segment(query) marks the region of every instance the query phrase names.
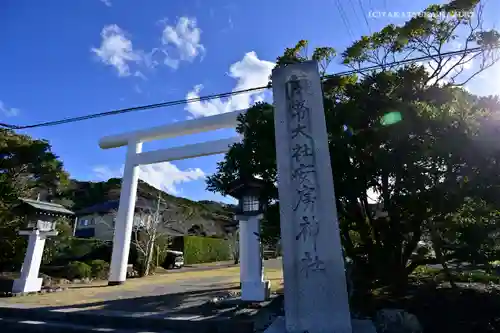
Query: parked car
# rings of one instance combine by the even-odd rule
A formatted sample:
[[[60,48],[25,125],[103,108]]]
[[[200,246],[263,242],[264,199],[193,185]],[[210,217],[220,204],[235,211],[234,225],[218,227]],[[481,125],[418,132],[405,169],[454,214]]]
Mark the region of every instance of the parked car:
[[[167,269],[169,269],[180,268],[184,266],[184,259],[183,252],[170,250],[167,250],[167,254],[163,267]]]

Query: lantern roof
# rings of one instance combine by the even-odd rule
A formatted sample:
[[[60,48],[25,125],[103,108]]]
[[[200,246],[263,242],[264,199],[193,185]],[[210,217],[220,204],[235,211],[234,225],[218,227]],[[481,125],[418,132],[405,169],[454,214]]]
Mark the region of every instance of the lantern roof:
[[[265,182],[261,179],[251,176],[249,177],[241,177],[230,183],[228,194],[238,199],[249,192],[255,192],[260,190],[265,187]]]
[[[22,205],[24,204],[41,211],[65,215],[74,215],[74,212],[69,210],[63,206],[62,205],[50,202],[41,201],[24,198],[20,198],[21,204]]]

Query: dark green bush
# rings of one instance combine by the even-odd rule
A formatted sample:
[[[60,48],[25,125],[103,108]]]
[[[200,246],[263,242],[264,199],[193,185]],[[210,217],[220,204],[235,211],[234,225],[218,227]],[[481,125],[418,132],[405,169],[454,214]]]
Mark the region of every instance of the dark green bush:
[[[67,242],[64,248],[59,250],[57,255],[50,264],[54,266],[65,265],[69,262],[75,261],[88,262],[99,259],[109,262],[111,258],[112,246],[111,242],[104,242],[100,240],[92,238],[88,239],[72,237]]]
[[[213,262],[231,260],[231,254],[230,245],[228,240],[194,236],[184,236],[184,260],[185,264],[191,264]]]
[[[109,263],[103,260],[97,259],[98,260],[92,260],[89,264],[90,268],[91,266],[91,271],[92,277],[99,279],[105,279],[108,277],[109,269]]]
[[[477,283],[490,284],[488,283],[499,284],[500,282],[500,277],[494,274],[490,274],[486,272],[481,270],[467,271],[456,271],[452,270],[451,272],[454,282],[469,283]],[[436,268],[432,268],[424,266],[420,266],[413,272],[411,277],[415,278],[419,280],[428,279],[433,279],[434,281],[439,283],[447,281],[446,275],[445,275],[443,270]]]
[[[90,266],[85,263],[77,261],[72,261],[67,267],[67,269],[66,278],[70,280],[75,279],[79,279],[88,278],[92,277],[92,270],[91,266]]]
[[[473,283],[477,283],[490,284],[488,283],[499,284],[500,282],[500,277],[492,274],[488,274],[487,272],[476,270],[478,271],[474,271],[455,273],[454,275],[456,282]]]

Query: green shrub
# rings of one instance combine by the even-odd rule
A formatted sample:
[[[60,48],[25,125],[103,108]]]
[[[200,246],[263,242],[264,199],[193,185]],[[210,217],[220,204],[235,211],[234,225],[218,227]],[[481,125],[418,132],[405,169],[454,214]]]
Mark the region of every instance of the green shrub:
[[[109,269],[109,263],[103,260],[98,259],[96,260],[92,260],[89,264],[91,268],[91,271],[92,277],[99,279],[105,279],[108,277]]]
[[[194,236],[184,236],[184,258],[185,264],[191,264],[213,262],[220,261],[231,260],[231,250],[228,240]]]
[[[112,246],[111,242],[104,242],[100,240],[92,238],[88,239],[72,237],[67,241],[65,249],[60,249],[56,257],[52,260],[51,265],[56,266],[63,265],[65,266],[69,262],[75,261],[88,262],[99,259],[109,262],[111,258]]]
[[[470,283],[480,283],[487,284],[491,283],[496,284],[500,284],[500,276],[488,273],[484,271],[478,270],[457,272],[452,270],[451,273],[455,282]],[[447,281],[447,278],[443,270],[437,268],[433,268],[424,266],[420,266],[412,273],[412,277],[420,280],[423,279],[433,279],[434,281],[439,283]]]
[[[90,266],[85,263],[77,261],[72,261],[67,267],[67,269],[66,278],[71,280],[73,279],[77,279],[90,278],[92,275],[92,270],[91,266]]]
[[[477,283],[490,284],[488,283],[499,284],[500,282],[500,277],[495,275],[489,274],[486,272],[478,270],[474,271],[462,272],[454,274],[456,282],[473,283]]]

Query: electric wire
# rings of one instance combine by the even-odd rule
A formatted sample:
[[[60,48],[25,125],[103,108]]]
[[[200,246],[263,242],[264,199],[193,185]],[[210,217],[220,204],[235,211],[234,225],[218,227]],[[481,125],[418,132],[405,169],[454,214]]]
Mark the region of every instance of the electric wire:
[[[8,129],[17,130],[54,126],[63,124],[77,122],[97,118],[133,112],[171,106],[180,105],[211,100],[214,99],[226,98],[241,94],[263,90],[271,88],[270,82],[268,85],[246,89],[197,97],[188,99],[184,99],[152,104],[97,113],[88,115],[38,123],[27,125],[17,125],[0,123],[0,126]],[[431,60],[438,56],[442,58],[479,52],[483,50],[482,46],[474,48],[447,52],[437,55],[428,55],[391,62],[383,65],[376,65],[365,67],[358,69],[348,70],[332,74],[323,75],[322,79],[326,79],[334,77],[350,75],[383,69],[389,67],[393,67],[422,61]]]

